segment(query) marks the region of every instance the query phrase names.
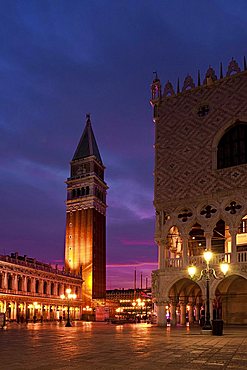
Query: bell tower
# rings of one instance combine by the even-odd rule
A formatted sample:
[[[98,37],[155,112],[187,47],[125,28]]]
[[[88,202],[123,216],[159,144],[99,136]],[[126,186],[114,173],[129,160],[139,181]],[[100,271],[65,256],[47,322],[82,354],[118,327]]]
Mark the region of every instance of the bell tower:
[[[104,180],[104,167],[92,128],[90,115],[86,114],[86,125],[72,160],[70,163],[71,169],[70,177],[66,180],[67,188],[66,217],[65,261],[65,269],[76,273],[82,272],[83,284],[82,289],[84,305],[92,305],[92,300],[101,300],[105,298],[106,284],[106,196],[107,186]]]

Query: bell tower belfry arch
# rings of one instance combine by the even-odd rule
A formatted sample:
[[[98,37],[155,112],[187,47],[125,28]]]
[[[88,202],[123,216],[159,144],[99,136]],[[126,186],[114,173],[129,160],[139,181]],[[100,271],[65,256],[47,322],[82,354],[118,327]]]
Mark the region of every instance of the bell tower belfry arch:
[[[106,286],[106,196],[107,186],[104,180],[104,167],[96,141],[92,128],[90,115],[86,114],[86,125],[70,165],[70,176],[67,180],[66,223],[65,252],[65,269],[75,273],[82,273],[83,281],[82,292],[84,305],[92,305],[93,300],[102,300],[105,298]]]

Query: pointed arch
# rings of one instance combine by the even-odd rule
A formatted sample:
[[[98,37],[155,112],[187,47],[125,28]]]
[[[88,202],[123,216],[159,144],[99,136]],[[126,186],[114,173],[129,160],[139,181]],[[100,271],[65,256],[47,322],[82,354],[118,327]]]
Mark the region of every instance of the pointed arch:
[[[247,122],[243,122],[237,121],[232,127],[227,130],[220,140],[218,144],[217,153],[217,169],[221,169],[238,165],[245,164],[247,163]]]

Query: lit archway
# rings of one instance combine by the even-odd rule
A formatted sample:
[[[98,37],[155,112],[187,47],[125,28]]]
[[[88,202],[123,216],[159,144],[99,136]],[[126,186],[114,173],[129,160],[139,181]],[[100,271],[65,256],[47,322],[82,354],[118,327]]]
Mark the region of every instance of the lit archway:
[[[189,240],[188,244],[189,254],[191,256],[197,256],[202,255],[206,247],[206,240],[204,235],[204,231],[202,228],[200,224],[196,223],[197,224],[194,224],[189,234]]]
[[[203,313],[202,306],[202,292],[200,286],[195,282],[190,279],[185,278],[180,280],[173,284],[169,291],[168,297],[169,295],[168,315],[170,319],[172,325],[181,324],[179,325],[184,325],[189,322],[190,324],[195,323],[199,323],[202,318]]]
[[[231,275],[220,282],[216,290],[215,295],[215,301],[216,305],[217,313],[218,318],[222,318],[226,324],[247,324],[246,301],[247,303],[247,279],[241,276],[237,275]]]

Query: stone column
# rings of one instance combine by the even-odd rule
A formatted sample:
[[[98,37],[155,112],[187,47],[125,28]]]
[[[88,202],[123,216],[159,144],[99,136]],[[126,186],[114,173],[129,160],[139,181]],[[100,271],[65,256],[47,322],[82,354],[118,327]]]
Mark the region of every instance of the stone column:
[[[206,248],[207,250],[211,250],[211,243],[212,235],[213,235],[211,230],[209,231],[205,231],[204,234],[206,241]]]
[[[13,290],[16,291],[17,291],[18,284],[17,275],[18,274],[14,274],[13,277]]]
[[[185,325],[186,323],[186,304],[183,302],[181,302],[180,305],[180,323],[181,325]]]
[[[7,272],[5,272],[4,275],[3,285],[3,289],[7,289],[8,285]]]
[[[176,311],[176,305],[175,301],[172,301],[170,305],[170,321],[172,326],[176,326],[177,322]]]
[[[34,293],[35,293],[35,278],[32,277],[31,280],[31,292]]]
[[[189,305],[189,310],[188,314],[189,318],[189,322],[191,325],[194,321],[193,310],[193,305],[191,302]]]
[[[158,255],[158,268],[160,269],[164,269],[165,265],[165,241],[163,240],[159,240],[157,243],[159,248]]]
[[[47,309],[47,320],[50,320],[50,305],[46,305]]]
[[[13,315],[13,320],[17,320],[17,303],[15,300],[14,304]]]
[[[11,310],[10,319],[13,320],[15,319],[15,309],[16,303],[12,301],[10,302],[11,308]]]
[[[182,248],[183,258],[183,263],[184,267],[186,267],[188,263],[188,236],[186,235],[182,235],[182,246],[183,250]]]
[[[165,307],[164,303],[158,302],[160,303],[156,303],[157,309],[157,322],[158,326],[166,326],[167,322],[166,323]]]
[[[230,231],[231,239],[231,261],[229,262],[234,263],[238,262],[237,261],[237,249],[236,240],[236,236],[238,232],[238,229],[236,228],[230,228],[229,233]]]
[[[28,303],[24,302],[23,307],[23,315],[26,320],[27,308],[27,304]],[[25,278],[26,280],[26,277]]]
[[[195,310],[195,318],[196,322],[199,322],[200,318],[200,309],[201,305],[197,304],[196,303]]]
[[[57,296],[58,296],[58,283],[56,282],[54,282],[54,295]]]

